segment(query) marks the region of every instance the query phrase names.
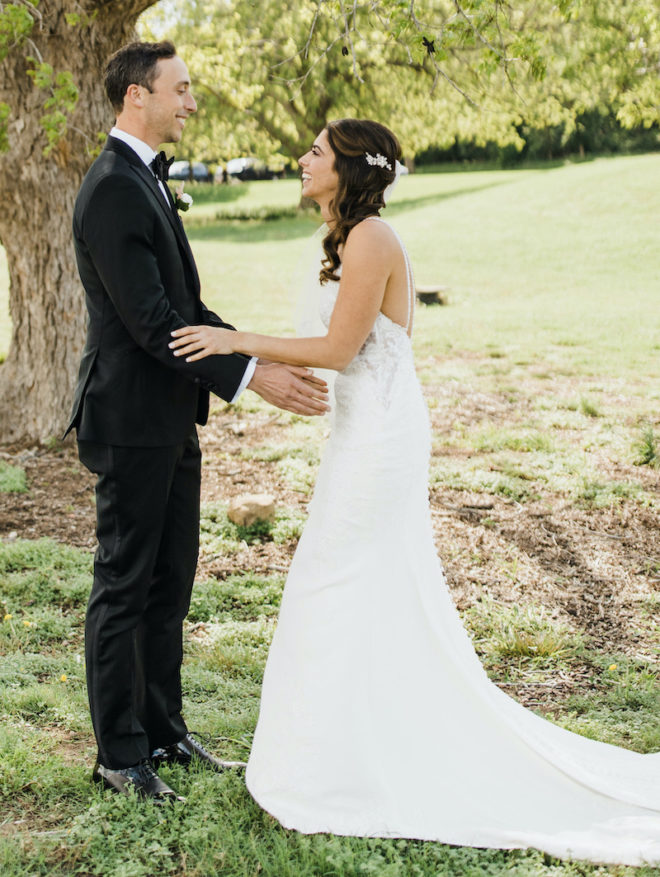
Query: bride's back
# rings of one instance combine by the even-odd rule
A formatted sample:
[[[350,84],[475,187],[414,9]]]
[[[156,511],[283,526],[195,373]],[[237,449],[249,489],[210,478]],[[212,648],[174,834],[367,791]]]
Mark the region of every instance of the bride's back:
[[[412,332],[414,301],[414,279],[411,266],[404,245],[395,230],[384,220],[378,216],[370,216],[360,224],[377,222],[379,226],[379,242],[383,250],[383,260],[391,265],[391,270],[387,279],[380,311],[392,322],[404,328],[410,337]]]

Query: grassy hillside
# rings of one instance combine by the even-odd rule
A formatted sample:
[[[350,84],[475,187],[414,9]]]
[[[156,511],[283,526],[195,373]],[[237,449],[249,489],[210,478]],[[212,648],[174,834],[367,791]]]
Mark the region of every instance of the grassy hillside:
[[[597,160],[540,170],[470,172],[404,176],[385,216],[397,226],[409,246],[418,281],[448,286],[452,308],[426,312],[418,323],[418,348],[422,351],[476,350],[496,346],[526,357],[552,360],[555,346],[576,365],[594,372],[619,373],[621,369],[658,372],[660,260],[656,229],[660,192],[647,182],[660,172],[660,155]],[[306,241],[315,226],[314,219],[287,219],[271,222],[223,222],[196,227],[192,224],[211,219],[218,210],[247,212],[264,207],[294,207],[299,194],[299,183],[294,179],[218,188],[223,202],[208,202],[202,194],[187,217],[207,302],[238,323],[276,332],[290,326],[290,298],[297,267],[305,262]],[[0,254],[0,354],[8,345],[6,264]]]

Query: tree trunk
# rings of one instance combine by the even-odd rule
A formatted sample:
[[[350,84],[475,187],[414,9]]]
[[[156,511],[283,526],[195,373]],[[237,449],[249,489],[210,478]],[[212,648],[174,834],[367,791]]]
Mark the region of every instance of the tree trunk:
[[[46,141],[40,122],[43,111],[44,92],[37,89],[27,75],[29,66],[22,52],[14,50],[0,64],[0,98],[10,105],[9,152],[0,155],[0,241],[6,250],[10,281],[9,304],[13,335],[7,359],[0,367],[0,442],[19,440],[44,441],[63,432],[69,416],[74,383],[85,334],[84,294],[78,277],[71,237],[71,218],[77,190],[99,144],[98,134],[109,130],[114,116],[103,89],[103,70],[108,56],[119,46],[134,38],[134,24],[139,14],[157,0],[91,0],[75,3],[70,0],[43,0],[37,8],[43,17],[32,33],[33,44],[25,54],[36,56],[37,52],[56,70],[70,70],[81,94],[65,138],[46,159],[42,151]],[[66,22],[64,13],[82,10],[95,16],[88,24],[72,28]]]

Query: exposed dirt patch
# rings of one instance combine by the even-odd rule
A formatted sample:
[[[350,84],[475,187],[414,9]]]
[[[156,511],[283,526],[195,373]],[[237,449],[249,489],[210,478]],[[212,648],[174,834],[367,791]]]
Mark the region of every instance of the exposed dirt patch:
[[[462,611],[487,597],[505,604],[535,604],[586,636],[592,648],[657,661],[658,642],[653,620],[660,584],[660,502],[642,503],[626,497],[606,507],[588,506],[548,490],[539,500],[520,502],[482,491],[451,489],[440,483],[431,488],[430,499],[437,545],[456,603]],[[6,446],[1,449],[2,458],[25,469],[30,490],[23,494],[0,494],[0,538],[50,538],[93,551],[94,543],[94,479],[78,461],[74,442],[53,448]],[[202,502],[225,502],[241,492],[271,492],[280,506],[304,512],[310,492],[294,489],[277,461],[261,459],[253,450],[295,444],[290,417],[265,408],[249,412],[227,408],[215,412],[200,435],[204,456]],[[501,394],[478,393],[459,396],[451,405],[449,389],[435,386],[425,389],[432,403],[433,434],[441,440],[452,435],[459,420],[463,427],[494,417],[498,424],[515,424],[521,417],[520,405]],[[199,576],[223,578],[238,571],[286,572],[295,545],[269,542],[247,546],[229,557],[201,552]],[[590,668],[576,663],[570,673],[548,683],[506,684],[506,690],[528,705],[550,708],[571,693],[588,689],[592,684]],[[604,454],[600,462],[603,478],[641,483],[645,490],[660,495],[660,471],[611,460]],[[448,444],[434,449],[435,458],[466,459],[476,452]],[[567,387],[557,386],[554,394],[568,393]],[[562,440],[570,439],[569,431],[562,431]]]
[[[25,469],[28,483],[28,493],[0,493],[0,535],[6,539],[14,532],[18,538],[30,539],[49,538],[79,547],[92,548],[95,542],[94,478],[78,461],[75,443],[71,442],[53,449],[34,447],[2,446],[1,459]]]

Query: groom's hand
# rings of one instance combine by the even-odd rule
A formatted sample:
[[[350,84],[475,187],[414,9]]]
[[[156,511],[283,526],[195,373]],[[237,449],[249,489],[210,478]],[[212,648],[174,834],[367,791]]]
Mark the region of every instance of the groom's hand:
[[[304,415],[323,415],[329,410],[326,382],[315,376],[311,370],[303,367],[271,363],[269,364],[257,364],[248,388],[256,392],[267,402],[285,410]]]

